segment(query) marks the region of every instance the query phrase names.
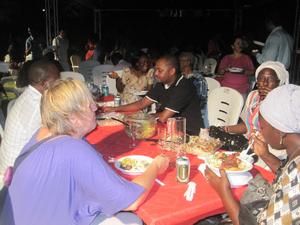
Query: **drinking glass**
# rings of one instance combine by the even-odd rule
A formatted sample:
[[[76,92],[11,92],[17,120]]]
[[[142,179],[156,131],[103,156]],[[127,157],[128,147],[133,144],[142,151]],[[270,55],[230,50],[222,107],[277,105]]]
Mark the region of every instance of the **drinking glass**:
[[[181,151],[182,147],[183,144],[186,143],[186,118],[184,117],[172,117],[174,118],[169,118],[167,121],[167,136],[169,136],[169,138],[172,144],[173,149],[176,149],[178,155],[182,153]]]
[[[130,136],[132,141],[131,142],[131,146],[129,146],[133,148],[136,147],[136,138],[141,127],[141,124],[133,122],[130,122],[129,125]]]

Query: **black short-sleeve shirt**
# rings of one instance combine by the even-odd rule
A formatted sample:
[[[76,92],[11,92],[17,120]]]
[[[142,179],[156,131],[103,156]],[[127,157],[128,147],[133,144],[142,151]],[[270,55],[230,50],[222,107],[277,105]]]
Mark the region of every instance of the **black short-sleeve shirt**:
[[[165,108],[176,113],[174,116],[178,116],[185,117],[187,122],[187,133],[191,135],[199,135],[200,129],[203,125],[202,115],[201,114],[200,101],[197,95],[195,87],[191,81],[187,79],[182,76],[177,76],[176,81],[167,89],[163,83],[158,83],[147,93],[146,97],[150,100],[158,104],[158,108],[157,112],[162,112]]]

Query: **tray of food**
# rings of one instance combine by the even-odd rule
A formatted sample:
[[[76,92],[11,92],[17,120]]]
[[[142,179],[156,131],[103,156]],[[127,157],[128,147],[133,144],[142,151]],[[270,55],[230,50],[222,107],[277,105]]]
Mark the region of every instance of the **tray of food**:
[[[182,146],[182,151],[190,154],[197,155],[199,159],[204,159],[208,156],[214,154],[215,151],[219,149],[222,145],[221,141],[220,141],[217,139],[209,137],[199,136],[189,136],[189,141]]]

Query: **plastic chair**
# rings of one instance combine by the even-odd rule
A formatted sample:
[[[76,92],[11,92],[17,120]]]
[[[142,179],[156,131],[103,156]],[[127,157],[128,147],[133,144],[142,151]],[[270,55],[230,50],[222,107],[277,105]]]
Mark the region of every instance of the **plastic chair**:
[[[81,73],[84,77],[86,82],[92,82],[93,80],[93,76],[92,71],[95,67],[100,65],[101,64],[97,61],[93,60],[89,60],[85,61],[82,61],[79,65],[79,73]]]
[[[9,73],[9,63],[5,62],[0,62],[0,73]]]
[[[3,93],[1,93],[1,98],[4,99],[9,100],[17,98],[21,93],[20,89],[17,88],[16,85],[17,76],[6,76],[1,78],[0,82],[2,89]]]
[[[208,109],[208,116],[209,126],[218,126],[233,125],[237,124],[244,102],[243,96],[236,90],[228,87],[220,87],[210,91],[208,98],[208,104],[207,102]]]
[[[209,76],[213,76],[215,73],[216,68],[217,64],[217,63],[216,59],[212,58],[206,58],[204,61],[203,67],[203,71],[204,75]]]
[[[114,66],[112,65],[106,64],[102,64],[104,65],[99,65],[93,68],[92,73],[92,77],[93,83],[99,86],[105,81],[107,81],[106,78],[108,75],[108,73],[114,71]],[[109,80],[108,80],[109,82],[111,81]]]
[[[65,71],[64,72],[60,72],[61,79],[63,79],[72,78],[76,80],[80,80],[84,82],[85,82],[85,79],[83,75],[77,72]]]
[[[116,80],[112,78],[111,78],[108,76],[106,76],[106,83],[109,88],[109,93],[115,95],[119,94],[118,93],[117,89],[116,88]]]
[[[79,55],[72,55],[70,56],[70,60],[72,68],[72,69],[74,72],[78,72],[79,70],[79,65],[81,61],[81,59]]]
[[[205,77],[207,83],[208,95],[211,93],[209,92],[217,88],[221,87],[220,82],[213,78],[207,77]]]

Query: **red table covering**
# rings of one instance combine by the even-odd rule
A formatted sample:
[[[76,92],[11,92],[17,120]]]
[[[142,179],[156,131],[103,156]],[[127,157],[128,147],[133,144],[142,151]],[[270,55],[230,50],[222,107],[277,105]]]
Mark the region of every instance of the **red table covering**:
[[[206,181],[202,174],[198,171],[198,167],[203,161],[192,155],[188,155],[191,162],[191,166],[190,181],[193,181],[197,184],[195,197],[191,202],[187,201],[183,195],[187,188],[187,184],[176,182],[175,157],[175,153],[170,152],[160,149],[157,143],[148,141],[137,141],[137,147],[133,148],[129,147],[131,143],[130,138],[125,134],[123,126],[98,127],[86,137],[87,139],[107,160],[109,156],[117,158],[123,156],[136,154],[154,157],[159,154],[163,153],[169,155],[171,159],[170,168],[162,175],[158,178],[165,183],[165,186],[160,186],[156,182],[145,202],[140,206],[136,212],[147,225],[187,225],[192,224],[206,217],[224,212],[224,208],[220,198],[217,194]],[[271,181],[274,177],[272,173],[256,166],[251,173],[261,172],[265,178]],[[246,186],[233,189],[233,193],[236,198],[240,198]],[[112,168],[119,174],[128,179],[132,179],[132,176],[126,175],[115,169],[113,163],[111,163]]]

